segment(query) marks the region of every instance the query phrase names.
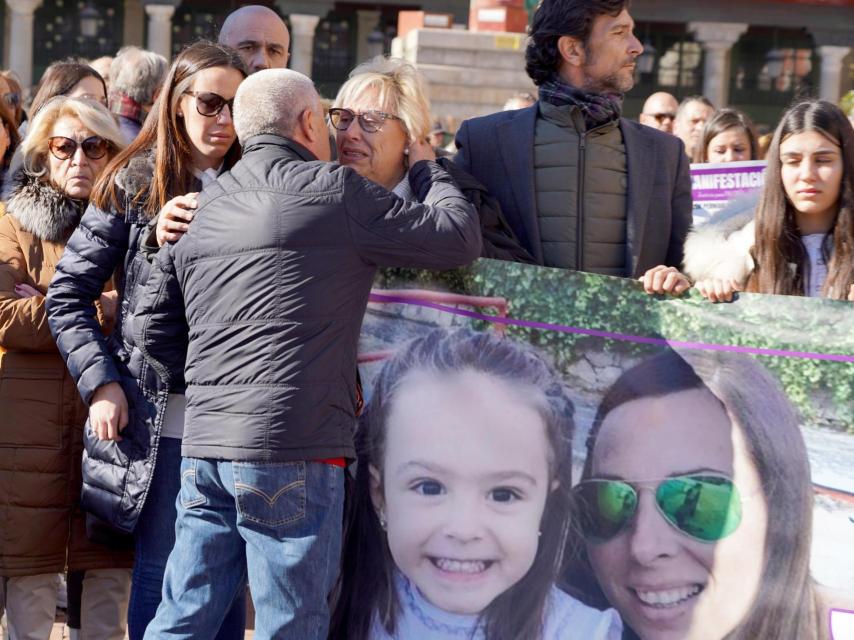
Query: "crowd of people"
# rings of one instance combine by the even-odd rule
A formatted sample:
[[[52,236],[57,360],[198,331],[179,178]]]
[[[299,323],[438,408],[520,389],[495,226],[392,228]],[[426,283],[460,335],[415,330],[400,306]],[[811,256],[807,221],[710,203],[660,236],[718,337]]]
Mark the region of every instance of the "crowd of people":
[[[87,639],[243,638],[250,590],[257,638],[642,638],[822,638],[823,602],[809,578],[809,529],[808,464],[796,420],[774,382],[744,362],[725,363],[672,353],[626,372],[605,397],[594,424],[581,484],[571,487],[573,405],[564,382],[539,354],[487,334],[437,332],[414,342],[384,365],[365,409],[356,360],[357,341],[374,274],[379,267],[457,268],[483,257],[640,280],[647,293],[679,295],[693,287],[712,302],[731,300],[738,291],[854,300],[854,127],[838,106],[808,99],[789,107],[772,135],[760,137],[746,113],[692,95],[681,102],[665,92],[649,96],[638,122],[622,117],[622,97],[632,87],[640,44],[625,0],[543,0],[533,15],[525,67],[539,95],[516,94],[503,111],[461,123],[452,156],[435,146],[447,134],[431,110],[425,81],[413,64],[382,56],[359,65],[327,105],[306,76],[286,69],[290,35],[278,14],[262,6],[245,6],[227,17],[217,42],[194,42],[172,60],[129,46],[110,60],[56,62],[47,69],[27,110],[13,74],[0,73],[0,155],[3,160],[0,248],[0,604],[11,640],[49,638],[62,580],[68,579],[69,625]],[[691,162],[767,161],[765,188],[747,205],[692,228]],[[708,441],[696,463],[677,466],[627,427],[644,423],[652,441]],[[674,540],[670,548],[643,551],[643,531],[658,517]],[[691,581],[675,584],[660,567],[684,553],[695,560]],[[799,528],[800,545],[772,533],[771,521],[786,516]],[[791,471],[777,484],[766,474],[779,465]],[[686,428],[700,407],[705,421]],[[665,502],[667,491],[683,496],[678,504]],[[760,496],[742,509],[740,494]]]

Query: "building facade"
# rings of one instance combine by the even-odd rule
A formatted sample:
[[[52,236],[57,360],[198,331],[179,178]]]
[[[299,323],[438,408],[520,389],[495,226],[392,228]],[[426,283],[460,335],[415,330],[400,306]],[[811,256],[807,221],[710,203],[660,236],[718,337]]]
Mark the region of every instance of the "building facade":
[[[634,0],[631,9],[645,52],[639,62],[636,88],[626,97],[625,112],[636,116],[646,95],[664,89],[679,97],[703,93],[717,105],[730,104],[744,109],[759,123],[773,124],[787,104],[801,95],[815,95],[835,101],[854,86],[854,0]],[[512,93],[533,88],[524,75],[524,38],[518,35],[464,34],[472,0],[375,0],[371,2],[340,0],[254,0],[278,11],[288,23],[292,36],[291,66],[313,77],[324,95],[332,96],[354,66],[375,54],[393,51],[423,66],[433,89],[433,100],[452,116],[493,111]],[[123,44],[143,45],[168,57],[196,38],[214,38],[227,14],[247,1],[225,0],[4,0],[3,67],[15,70],[26,85],[37,80],[49,62],[72,54],[91,58],[112,54]],[[454,32],[426,30],[395,42],[398,11],[417,9],[451,15]]]

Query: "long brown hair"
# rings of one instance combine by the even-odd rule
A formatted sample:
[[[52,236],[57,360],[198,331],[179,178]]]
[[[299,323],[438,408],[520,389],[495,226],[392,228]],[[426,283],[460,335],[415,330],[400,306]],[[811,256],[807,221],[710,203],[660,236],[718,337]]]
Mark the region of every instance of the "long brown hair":
[[[20,136],[18,132],[15,115],[11,108],[0,98],[0,126],[5,126],[9,137],[9,144],[4,154],[0,160],[0,169],[5,172],[9,167],[13,156],[21,141]]]
[[[438,329],[411,342],[386,363],[374,382],[373,395],[360,420],[355,439],[358,458],[358,469],[345,517],[342,569],[334,592],[330,640],[368,640],[375,619],[393,637],[400,610],[394,579],[396,570],[386,537],[371,500],[368,468],[373,465],[382,475],[388,417],[402,382],[412,371],[425,370],[443,375],[468,370],[485,374],[524,389],[517,398],[536,410],[543,419],[551,449],[550,478],[559,484],[549,493],[540,525],[541,537],[533,564],[525,576],[493,600],[480,615],[486,640],[534,640],[541,637],[545,610],[562,561],[568,526],[571,477],[571,450],[574,408],[566,384],[543,358],[531,349],[490,332],[476,332],[464,329],[451,333]]]
[[[10,92],[17,95],[17,104],[8,106],[12,110],[15,120],[15,126],[19,127],[24,120],[26,115],[23,109],[23,92],[21,84],[14,72],[10,70],[0,71],[0,77],[5,81],[9,88]]]
[[[818,612],[820,605],[810,573],[813,508],[812,486],[808,457],[796,412],[778,384],[762,366],[746,355],[708,352],[677,352],[669,350],[642,362],[623,373],[606,393],[597,411],[586,444],[587,454],[581,480],[591,478],[593,456],[601,426],[610,412],[640,398],[663,397],[686,390],[706,390],[719,401],[736,428],[740,428],[747,442],[752,460],[757,469],[767,506],[768,523],[764,552],[764,566],[758,593],[744,620],[724,640],[783,639],[814,640],[823,637]],[[578,527],[571,527],[568,580],[580,598],[595,606],[608,606],[604,595],[590,579],[593,572]]]
[[[80,81],[88,77],[92,77],[99,81],[104,89],[105,99],[107,94],[106,85],[101,75],[83,60],[72,58],[67,58],[53,63],[46,69],[40,81],[38,90],[33,99],[30,109],[30,115],[35,116],[42,107],[51,99],[57,96],[68,94]]]
[[[824,243],[823,252],[827,268],[827,277],[821,292],[822,296],[842,300],[847,299],[848,289],[854,282],[854,128],[841,110],[831,102],[812,100],[796,104],[787,111],[776,131],[768,152],[765,184],[756,213],[756,237],[752,252],[756,267],[749,279],[747,289],[753,292],[788,295],[804,295],[809,263],[796,222],[794,207],[786,196],[781,174],[780,146],[788,137],[805,132],[816,131],[839,146],[843,165],[843,173],[835,223]]]
[[[756,160],[758,156],[758,142],[754,124],[746,114],[734,108],[724,108],[715,112],[703,127],[700,143],[696,147],[693,161],[703,163],[708,162],[708,148],[711,141],[718,135],[730,129],[742,129],[748,138],[750,147],[750,160]]]
[[[125,204],[124,195],[130,197],[132,206],[143,206],[148,216],[152,217],[173,197],[192,190],[192,153],[184,122],[177,114],[178,101],[192,83],[198,73],[206,69],[218,67],[232,67],[246,77],[247,73],[244,63],[236,51],[223,45],[202,41],[189,46],[177,56],[166,77],[160,94],[136,139],[121,153],[108,164],[93,191],[92,202],[102,210],[123,211]],[[123,195],[116,182],[117,174],[124,169],[132,158],[148,152],[153,153],[155,170],[150,185],[135,193]],[[236,139],[224,157],[224,168],[229,169],[240,157],[240,145]]]

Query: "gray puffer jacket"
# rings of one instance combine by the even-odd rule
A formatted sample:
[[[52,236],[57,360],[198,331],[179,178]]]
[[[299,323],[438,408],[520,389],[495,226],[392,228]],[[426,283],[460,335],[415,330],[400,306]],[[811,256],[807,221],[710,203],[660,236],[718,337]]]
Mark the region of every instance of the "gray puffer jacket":
[[[187,405],[182,453],[188,457],[251,461],[290,461],[355,456],[352,439],[357,401],[356,360],[358,336],[376,269],[380,266],[444,269],[462,266],[477,258],[482,246],[477,212],[438,163],[419,161],[408,171],[411,186],[421,202],[406,202],[348,168],[316,160],[308,150],[290,139],[263,134],[247,140],[241,161],[201,193],[196,215],[187,233],[178,242],[159,251],[135,315],[135,343],[166,383],[185,377]]]

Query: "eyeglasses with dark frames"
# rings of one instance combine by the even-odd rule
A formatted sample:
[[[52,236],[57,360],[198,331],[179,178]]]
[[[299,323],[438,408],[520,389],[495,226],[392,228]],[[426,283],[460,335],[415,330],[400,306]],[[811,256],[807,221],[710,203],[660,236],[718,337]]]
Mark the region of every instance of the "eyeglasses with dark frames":
[[[358,113],[346,108],[331,108],[329,111],[329,121],[334,128],[339,131],[346,131],[355,119],[358,119],[360,126],[365,133],[374,133],[381,130],[386,120],[402,120],[400,117],[377,110],[370,110]]]
[[[60,136],[53,136],[48,139],[48,147],[51,154],[56,158],[60,160],[67,160],[76,154],[78,146],[82,148],[84,155],[91,160],[97,160],[103,158],[108,152],[111,146],[109,141],[99,136],[91,136],[80,142],[68,137]]]
[[[207,92],[185,91],[184,93],[195,98],[197,112],[201,115],[207,117],[214,117],[220,114],[227,104],[229,108],[229,114],[233,116],[234,108],[234,98],[226,99],[214,92]]]

